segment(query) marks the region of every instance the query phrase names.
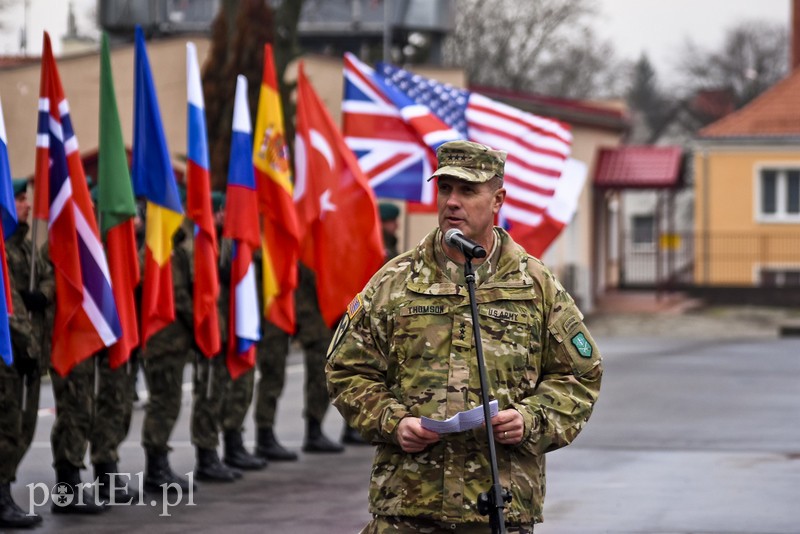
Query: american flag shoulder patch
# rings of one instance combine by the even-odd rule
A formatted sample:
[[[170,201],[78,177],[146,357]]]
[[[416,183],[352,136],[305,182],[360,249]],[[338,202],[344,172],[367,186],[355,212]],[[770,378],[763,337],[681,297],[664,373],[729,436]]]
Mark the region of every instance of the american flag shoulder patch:
[[[357,294],[347,307],[347,312],[348,316],[351,321],[355,319],[364,309],[363,302],[360,294]]]

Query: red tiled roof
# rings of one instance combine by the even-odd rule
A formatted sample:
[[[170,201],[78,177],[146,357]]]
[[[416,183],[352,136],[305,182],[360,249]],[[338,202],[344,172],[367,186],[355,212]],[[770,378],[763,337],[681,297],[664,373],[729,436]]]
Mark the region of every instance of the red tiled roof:
[[[705,138],[756,137],[775,137],[800,136],[800,69],[794,71],[742,108],[705,127],[698,132],[698,137]]]
[[[597,187],[622,189],[629,188],[669,188],[678,187],[681,183],[682,148],[677,146],[638,146],[629,145],[613,148],[603,148],[599,150],[597,163],[593,182]]]

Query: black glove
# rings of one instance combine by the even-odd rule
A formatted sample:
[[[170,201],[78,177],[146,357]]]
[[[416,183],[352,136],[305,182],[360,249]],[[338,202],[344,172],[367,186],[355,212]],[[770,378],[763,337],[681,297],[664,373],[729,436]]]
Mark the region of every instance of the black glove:
[[[20,376],[33,377],[40,373],[40,367],[38,359],[25,356],[18,356],[14,358],[14,366]]]
[[[29,290],[21,290],[20,294],[25,305],[28,311],[33,312],[43,312],[46,308],[48,304],[47,298],[41,291],[37,290],[27,291]]]

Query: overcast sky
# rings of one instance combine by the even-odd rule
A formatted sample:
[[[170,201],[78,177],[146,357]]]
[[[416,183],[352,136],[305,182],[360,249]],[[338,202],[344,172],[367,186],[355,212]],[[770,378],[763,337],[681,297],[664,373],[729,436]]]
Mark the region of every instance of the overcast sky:
[[[704,49],[715,49],[721,47],[725,31],[743,20],[761,20],[776,23],[784,23],[789,27],[791,16],[791,0],[597,0],[602,14],[598,17],[596,28],[598,34],[612,42],[620,59],[636,60],[644,51],[655,66],[660,76],[667,76],[674,67],[674,60],[688,38]]]
[[[668,76],[676,53],[688,37],[704,48],[715,48],[721,45],[725,30],[740,21],[758,19],[789,24],[791,0],[597,0],[601,13],[595,22],[598,34],[610,40],[615,46],[619,59],[637,60],[643,50],[647,53],[661,76]],[[50,31],[56,53],[60,51],[60,38],[66,31],[67,7],[70,2],[74,5],[79,31],[95,35],[94,21],[89,18],[95,11],[97,0],[29,0],[29,53],[37,55],[41,52],[42,30]],[[19,30],[24,19],[23,0],[17,0],[4,14],[5,25],[0,32],[0,53],[19,53]]]

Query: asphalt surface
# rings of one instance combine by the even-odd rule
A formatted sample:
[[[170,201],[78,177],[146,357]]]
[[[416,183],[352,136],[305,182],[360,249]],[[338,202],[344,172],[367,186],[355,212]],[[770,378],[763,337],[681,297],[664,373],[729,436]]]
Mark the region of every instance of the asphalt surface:
[[[604,357],[606,370],[599,403],[586,429],[570,447],[548,454],[545,523],[536,527],[536,533],[720,533],[785,534],[800,531],[800,338],[778,338],[771,323],[749,331],[725,314],[709,319],[705,314],[676,319],[631,317],[627,321],[641,326],[623,328],[624,319],[589,321]],[[298,462],[276,463],[233,484],[198,483],[198,490],[179,503],[148,495],[136,506],[116,507],[98,517],[53,516],[48,504],[34,508],[45,517],[37,532],[253,532],[332,534],[357,532],[368,520],[366,495],[372,454],[370,446],[348,447],[342,455],[302,455]],[[42,391],[41,413],[34,444],[22,464],[12,491],[19,505],[28,507],[29,483],[54,484],[49,441],[53,403],[49,383]],[[302,359],[293,351],[285,391],[279,407],[277,434],[286,446],[299,451],[303,439],[302,402]],[[187,474],[194,466],[194,452],[189,442],[190,389],[188,372],[184,406],[173,439],[172,464],[176,471]],[[130,435],[121,448],[121,471],[130,472],[137,486],[137,473],[143,469],[144,456],[139,444],[142,409],[137,407]],[[338,438],[343,424],[338,414],[331,408],[324,424],[327,435]],[[43,488],[33,495],[38,504],[46,499]],[[253,441],[252,418],[248,418],[247,440]],[[652,321],[661,321],[666,327],[656,328]]]

